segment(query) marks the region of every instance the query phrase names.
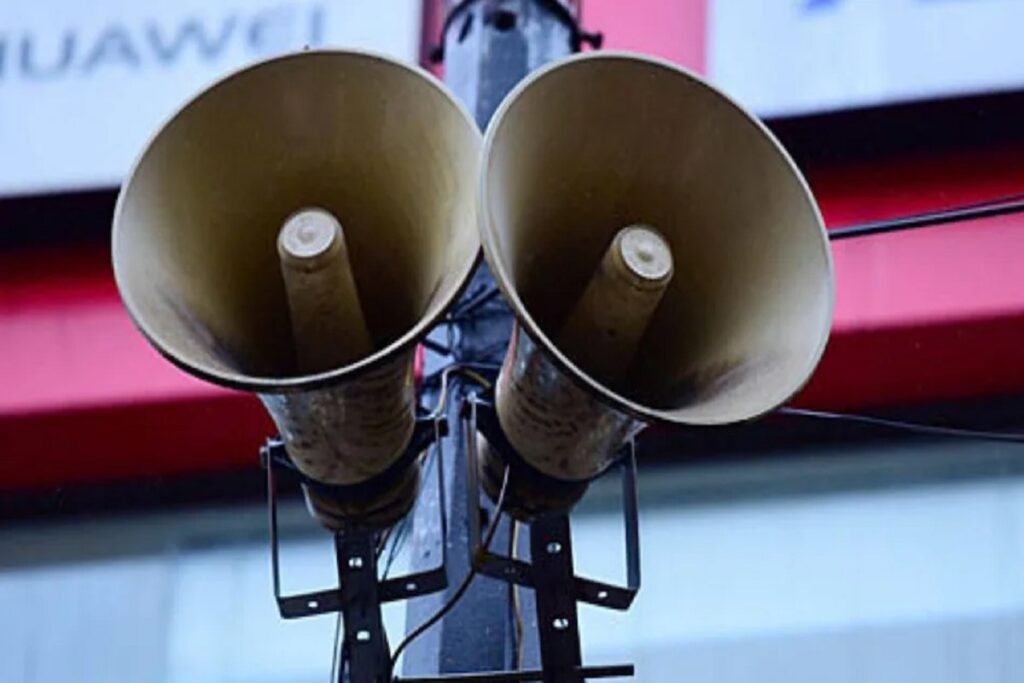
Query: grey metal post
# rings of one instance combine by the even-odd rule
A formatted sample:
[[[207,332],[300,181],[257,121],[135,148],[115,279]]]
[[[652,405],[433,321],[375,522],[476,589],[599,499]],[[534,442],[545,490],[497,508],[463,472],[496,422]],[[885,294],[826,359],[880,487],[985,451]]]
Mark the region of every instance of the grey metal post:
[[[466,3],[447,0],[448,12],[462,6],[444,35],[445,80],[483,129],[508,91],[531,70],[572,51],[572,31],[556,14],[558,8],[540,0],[477,0]],[[511,589],[508,584],[480,575],[448,617],[408,647],[403,668],[405,676],[507,669],[512,664],[515,635],[511,615]],[[466,503],[465,435],[456,410],[465,389],[457,380],[452,388],[450,420],[451,434],[444,444],[449,553],[449,586],[447,591],[410,602],[407,611],[407,631],[418,626],[450,598],[469,570],[467,514],[477,514],[476,506]],[[463,360],[501,363],[513,318],[499,296],[457,322],[457,355]],[[430,566],[436,562],[437,514],[438,500],[434,492],[424,492],[412,521],[412,567]],[[495,286],[486,265],[477,271],[463,302]],[[530,625],[535,622],[529,591],[521,591],[526,634],[536,631]],[[503,523],[494,539],[493,546],[509,551],[510,529]],[[525,665],[537,664],[536,639],[526,650]],[[519,548],[528,548],[528,538],[521,538]]]

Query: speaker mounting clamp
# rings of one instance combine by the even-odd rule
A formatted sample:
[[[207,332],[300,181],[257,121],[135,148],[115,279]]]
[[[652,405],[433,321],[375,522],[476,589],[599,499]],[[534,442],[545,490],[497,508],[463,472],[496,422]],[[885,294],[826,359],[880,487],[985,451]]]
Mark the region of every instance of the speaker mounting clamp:
[[[344,623],[343,649],[348,665],[338,672],[339,679],[359,683],[384,683],[390,667],[390,655],[380,609],[383,603],[407,599],[440,591],[447,587],[447,521],[444,514],[444,480],[443,459],[440,453],[434,453],[436,480],[440,505],[440,563],[436,567],[402,576],[383,579],[378,578],[376,543],[377,530],[356,528],[333,534],[340,583],[338,587],[291,595],[282,595],[277,500],[277,475],[284,473],[309,485],[309,481],[294,467],[280,439],[269,439],[261,451],[261,461],[266,470],[273,593],[282,619],[291,619],[341,612]],[[400,460],[405,460],[410,453],[413,459],[448,433],[445,418],[419,417],[413,436]]]

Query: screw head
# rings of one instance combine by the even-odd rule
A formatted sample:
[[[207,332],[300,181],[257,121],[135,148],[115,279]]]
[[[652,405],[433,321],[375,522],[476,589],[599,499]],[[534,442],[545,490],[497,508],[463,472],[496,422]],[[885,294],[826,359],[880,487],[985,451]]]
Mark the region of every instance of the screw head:
[[[569,628],[569,620],[564,617],[558,617],[553,620],[552,625],[556,630],[563,631]]]
[[[349,568],[355,569],[359,569],[363,567],[363,559],[358,556],[354,556],[348,559],[348,564]]]
[[[369,631],[365,630],[360,630],[356,632],[356,640],[359,642],[369,642],[371,639],[371,635]]]
[[[546,550],[549,554],[554,555],[560,553],[562,549],[561,543],[554,541],[547,543]]]

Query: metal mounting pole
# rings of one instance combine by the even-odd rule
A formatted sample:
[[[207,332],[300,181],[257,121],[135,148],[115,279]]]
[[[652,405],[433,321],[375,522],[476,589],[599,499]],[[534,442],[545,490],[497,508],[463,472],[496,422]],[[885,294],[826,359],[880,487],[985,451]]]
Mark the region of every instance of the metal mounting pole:
[[[443,38],[444,79],[484,129],[505,94],[531,70],[572,52],[580,36],[565,22],[567,4],[559,5],[557,0],[449,0],[443,4],[448,17]],[[512,662],[514,632],[511,616],[511,590],[508,584],[480,575],[456,607],[438,626],[426,633],[406,651],[403,668],[404,675],[506,670]],[[454,428],[444,451],[450,462],[445,462],[449,529],[448,541],[449,561],[448,591],[408,603],[407,629],[415,628],[446,602],[468,572],[470,547],[468,516],[477,514],[477,508],[466,504],[465,434],[455,412]],[[513,318],[499,297],[494,297],[456,322],[458,340],[455,351],[461,361],[500,362],[506,347]],[[413,522],[412,568],[432,563],[436,548],[436,513],[439,503],[430,493],[421,497]],[[464,302],[495,286],[485,266],[477,271]],[[494,539],[494,547],[508,547],[510,536],[509,526],[503,523]],[[450,405],[456,412],[465,392],[456,380]]]

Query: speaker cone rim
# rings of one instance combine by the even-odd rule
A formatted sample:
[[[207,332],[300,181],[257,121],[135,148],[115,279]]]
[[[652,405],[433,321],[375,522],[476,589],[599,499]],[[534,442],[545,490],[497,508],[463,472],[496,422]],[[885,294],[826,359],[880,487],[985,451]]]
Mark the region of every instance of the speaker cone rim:
[[[412,348],[440,321],[469,285],[472,275],[482,258],[479,240],[472,258],[468,259],[450,294],[432,315],[424,315],[402,335],[376,352],[351,364],[320,373],[300,374],[285,377],[252,375],[241,372],[226,372],[194,363],[169,345],[144,322],[144,318],[136,308],[118,265],[120,260],[117,236],[122,229],[122,215],[126,198],[138,171],[146,159],[151,147],[170,125],[201,99],[228,82],[271,64],[317,56],[349,56],[378,61],[421,77],[459,113],[475,136],[480,157],[483,137],[477,124],[466,108],[438,78],[422,67],[372,50],[342,48],[317,48],[289,52],[253,62],[231,72],[200,89],[164,118],[145,142],[121,183],[112,219],[111,260],[115,283],[132,323],[158,353],[179,368],[196,377],[220,386],[259,393],[275,393],[312,390],[330,386],[372,370],[392,360],[398,354]]]
[[[524,78],[508,93],[494,113],[484,135],[478,189],[478,217],[483,254],[498,286],[508,301],[517,321],[568,378],[606,405],[646,422],[665,422],[689,426],[709,426],[729,424],[755,419],[771,412],[792,399],[811,379],[823,355],[828,342],[835,309],[835,274],[828,234],[820,209],[806,180],[787,150],[760,118],[730,96],[687,68],[661,58],[629,51],[603,51],[576,54],[543,66]],[[552,73],[579,63],[595,60],[609,60],[638,61],[673,72],[716,94],[763,134],[793,174],[808,202],[821,238],[822,256],[828,278],[828,289],[825,316],[827,323],[800,379],[792,384],[774,404],[731,416],[703,419],[679,415],[676,410],[651,407],[628,398],[597,381],[568,358],[541,328],[517,293],[512,278],[504,266],[491,218],[488,186],[490,182],[490,160],[497,135],[508,112],[523,92]]]

